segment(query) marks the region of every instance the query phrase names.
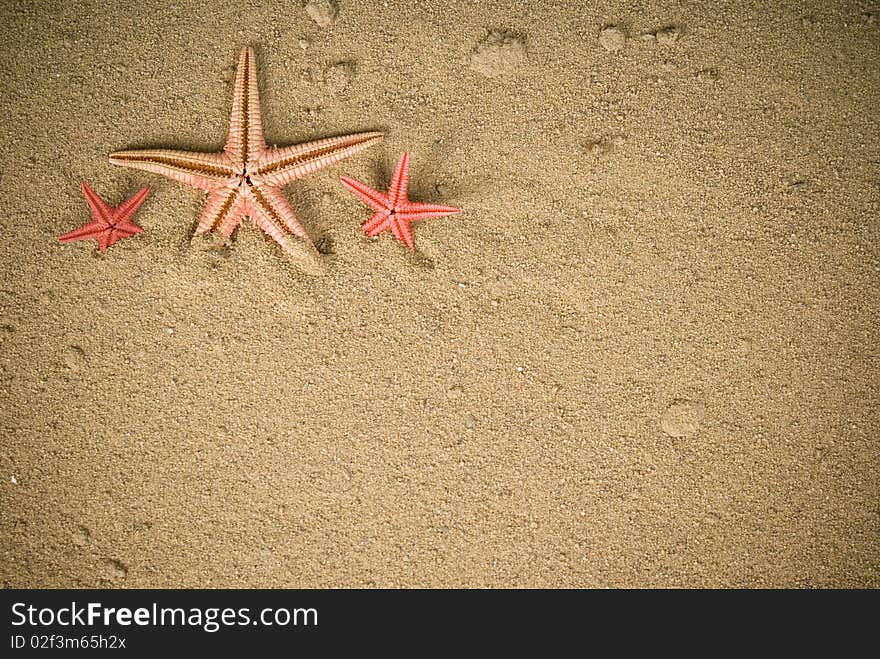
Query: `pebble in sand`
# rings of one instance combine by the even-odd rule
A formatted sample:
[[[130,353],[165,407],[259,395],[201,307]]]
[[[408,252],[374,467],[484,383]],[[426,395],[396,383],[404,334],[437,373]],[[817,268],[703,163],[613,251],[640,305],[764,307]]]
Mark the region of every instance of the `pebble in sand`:
[[[305,6],[305,10],[312,19],[321,27],[326,27],[332,24],[336,19],[339,12],[337,4],[334,0],[310,0]]]
[[[617,52],[623,49],[626,44],[626,35],[621,29],[612,26],[604,28],[600,31],[598,40],[600,45],[607,51],[612,52]]]
[[[672,437],[682,437],[694,434],[698,431],[705,414],[705,408],[702,404],[681,400],[675,402],[667,408],[661,418],[661,429],[668,435]]]

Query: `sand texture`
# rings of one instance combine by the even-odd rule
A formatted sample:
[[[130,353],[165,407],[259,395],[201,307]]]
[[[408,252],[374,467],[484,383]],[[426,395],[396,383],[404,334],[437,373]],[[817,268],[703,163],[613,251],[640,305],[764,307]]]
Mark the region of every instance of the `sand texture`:
[[[0,585],[7,587],[880,587],[880,5],[874,2],[650,2],[401,1],[277,2],[30,2],[0,2],[2,72],[0,108]],[[226,243],[191,236],[206,195],[180,183],[107,163],[112,151],[154,147],[218,151],[226,141],[235,65],[245,44],[256,50],[266,140],[278,146],[358,131],[381,130],[384,142],[285,187],[284,193],[322,252],[322,267],[307,273],[248,222]],[[359,226],[372,212],[338,182],[342,173],[383,191],[403,150],[411,154],[410,199],[460,207],[462,214],[414,224],[414,254],[387,234],[368,240]],[[150,183],[154,189],[134,218],[146,231],[99,253],[94,240],[62,244],[56,238],[90,219],[79,185],[84,180],[113,205]]]

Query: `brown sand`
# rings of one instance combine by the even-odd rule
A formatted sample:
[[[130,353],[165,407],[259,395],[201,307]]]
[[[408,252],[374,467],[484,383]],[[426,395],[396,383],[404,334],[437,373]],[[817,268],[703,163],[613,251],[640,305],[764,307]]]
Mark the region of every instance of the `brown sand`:
[[[0,188],[2,451],[0,458],[0,582],[7,587],[66,586],[574,586],[880,586],[880,487],[878,483],[878,293],[880,289],[880,9],[872,2],[659,2],[439,2],[431,10],[396,1],[341,2],[336,24],[320,28],[296,2],[168,3],[145,0],[106,9],[104,2],[2,3],[2,184]],[[256,46],[267,140],[284,144],[360,130],[384,130],[384,143],[284,189],[307,229],[329,252],[324,273],[307,276],[250,225],[241,227],[230,250],[188,241],[205,195],[172,181],[107,164],[109,151],[148,146],[217,150],[225,139],[238,48]],[[417,254],[411,255],[387,234],[372,242],[358,228],[370,211],[337,182],[343,172],[382,188],[402,150],[412,153],[412,199],[461,206],[464,214],[415,225]],[[60,245],[55,238],[89,219],[79,186],[83,178],[115,205],[149,181],[155,189],[135,218],[147,231],[98,255],[94,241]]]

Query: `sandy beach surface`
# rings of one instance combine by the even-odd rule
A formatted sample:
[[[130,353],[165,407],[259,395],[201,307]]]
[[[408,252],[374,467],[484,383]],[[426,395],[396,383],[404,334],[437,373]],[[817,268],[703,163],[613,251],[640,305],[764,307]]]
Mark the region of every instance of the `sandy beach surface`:
[[[0,585],[8,587],[880,587],[880,6],[875,2],[599,2],[339,1],[336,18],[294,2],[65,2],[0,2],[0,131]],[[320,271],[308,273],[247,222],[228,244],[192,236],[205,193],[155,175],[109,165],[109,152],[150,147],[218,151],[226,140],[237,54],[247,44],[256,51],[266,140],[278,146],[358,131],[381,130],[383,143],[284,187],[286,196],[322,252]],[[372,212],[338,182],[343,173],[384,190],[398,156],[411,154],[411,199],[461,207],[461,215],[414,224],[414,254],[387,234],[369,240],[359,226]],[[115,206],[149,182],[152,192],[134,219],[146,230],[99,253],[94,240],[60,244],[57,237],[89,221],[82,180]]]

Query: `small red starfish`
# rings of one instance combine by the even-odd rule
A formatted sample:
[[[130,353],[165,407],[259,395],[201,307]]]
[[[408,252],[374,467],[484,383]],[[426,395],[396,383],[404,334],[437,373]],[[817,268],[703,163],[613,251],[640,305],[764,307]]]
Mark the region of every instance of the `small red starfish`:
[[[414,240],[410,224],[414,221],[460,213],[460,208],[409,201],[407,197],[407,189],[409,178],[409,157],[407,153],[403,153],[395,169],[387,195],[380,192],[358,181],[345,176],[341,176],[342,183],[368,205],[377,212],[361,226],[368,237],[373,237],[386,230],[390,231],[395,238],[405,244],[410,250],[414,252]]]
[[[66,243],[71,241],[85,239],[97,239],[99,249],[102,253],[110,246],[120,240],[143,232],[143,228],[133,222],[132,217],[146,198],[150,190],[149,185],[145,186],[136,194],[117,207],[111,207],[92,190],[85,180],[82,184],[82,190],[92,211],[92,221],[70,232],[59,237],[59,241]]]

